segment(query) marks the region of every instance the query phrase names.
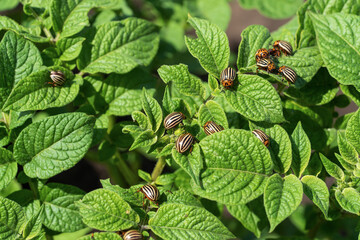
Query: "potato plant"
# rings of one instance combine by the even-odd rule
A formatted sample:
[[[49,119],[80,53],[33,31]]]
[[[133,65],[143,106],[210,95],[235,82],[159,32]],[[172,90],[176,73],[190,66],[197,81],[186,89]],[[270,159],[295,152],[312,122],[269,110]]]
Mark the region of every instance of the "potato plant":
[[[0,105],[1,111],[0,134],[0,239],[79,239],[84,240],[127,239],[250,239],[254,238],[303,239],[353,239],[358,237],[360,206],[360,110],[339,115],[340,108],[360,104],[360,0],[310,0],[306,1],[264,0],[238,1],[241,6],[248,9],[255,8],[270,18],[294,18],[273,33],[262,25],[250,25],[242,32],[237,54],[231,54],[226,29],[232,12],[226,0],[139,1],[111,0],[23,0],[21,13],[0,17]],[[111,178],[100,180],[102,187],[86,193],[74,184],[55,183],[52,178],[72,168],[82,159],[107,166]],[[258,71],[255,55],[259,48],[271,49],[275,40],[287,41],[292,47],[292,53],[269,58],[278,70],[282,65],[291,69],[298,75],[289,81],[277,72]],[[224,87],[222,74],[229,66],[236,70],[232,80]],[[7,10],[16,6],[19,1],[5,1],[0,10]],[[173,125],[166,116],[175,112],[182,118]],[[257,138],[253,131],[266,134]]]

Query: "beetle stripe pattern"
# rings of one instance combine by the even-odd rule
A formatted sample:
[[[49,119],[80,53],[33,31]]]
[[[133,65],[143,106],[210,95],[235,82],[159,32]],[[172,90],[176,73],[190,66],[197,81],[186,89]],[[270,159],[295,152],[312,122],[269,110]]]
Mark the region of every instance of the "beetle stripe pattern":
[[[142,240],[143,238],[142,234],[139,231],[135,230],[130,230],[124,233],[126,234],[123,235],[123,239],[126,240]]]
[[[159,193],[158,189],[154,186],[148,184],[141,187],[140,191],[145,195],[145,197],[152,201],[157,201],[159,197]]]
[[[167,130],[175,127],[179,124],[182,123],[183,119],[185,119],[185,115],[180,112],[175,112],[168,115],[167,116],[164,120],[164,126]]]
[[[277,40],[276,42],[275,40],[273,47],[274,45],[274,48],[281,51],[286,55],[292,55],[293,52],[292,47],[290,43],[282,40]]]
[[[268,147],[270,143],[269,138],[263,131],[256,129],[252,131],[253,134],[267,147]]]
[[[276,69],[275,65],[273,61],[269,59],[262,59],[257,62],[257,65],[259,68],[268,72],[271,72],[275,70]]]
[[[194,140],[194,138],[190,133],[186,133],[179,136],[176,142],[176,149],[179,153],[183,153],[185,152],[191,147]]]
[[[297,76],[296,72],[292,69],[288,67],[284,66],[281,66],[278,71],[279,71],[279,73],[283,75],[286,80],[290,83],[295,84],[297,77]]]
[[[236,77],[236,73],[235,70],[230,67],[228,67],[221,72],[220,77],[221,85],[222,83],[223,87],[227,89],[231,87],[232,86],[234,81]]]
[[[213,133],[219,132],[225,129],[221,126],[212,121],[208,121],[208,123],[207,121],[203,127],[204,128],[204,132],[208,135],[215,134]]]
[[[49,83],[53,85],[54,86],[60,86],[64,84],[66,80],[65,75],[60,71],[51,71],[50,73],[50,77],[52,81],[52,84],[51,82]]]

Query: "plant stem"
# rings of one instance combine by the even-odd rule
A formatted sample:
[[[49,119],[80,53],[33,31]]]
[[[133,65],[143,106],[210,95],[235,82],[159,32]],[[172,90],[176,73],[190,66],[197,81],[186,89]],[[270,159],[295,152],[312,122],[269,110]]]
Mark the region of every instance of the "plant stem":
[[[117,149],[115,153],[116,161],[116,166],[121,174],[124,176],[126,182],[131,186],[131,185],[135,185],[138,181],[137,176],[129,167],[123,159]]]
[[[165,158],[164,157],[160,157],[156,164],[151,176],[153,181],[157,181],[155,180],[159,177],[163,170],[166,164]]]
[[[126,184],[125,180],[122,175],[118,168],[117,169],[116,165],[112,164],[108,163],[110,164],[107,164],[107,168],[110,175],[110,177],[114,183],[120,186],[121,187],[128,187],[127,182]]]
[[[278,89],[277,89],[279,96],[281,94],[285,87],[285,85],[281,84],[281,86],[278,82]]]

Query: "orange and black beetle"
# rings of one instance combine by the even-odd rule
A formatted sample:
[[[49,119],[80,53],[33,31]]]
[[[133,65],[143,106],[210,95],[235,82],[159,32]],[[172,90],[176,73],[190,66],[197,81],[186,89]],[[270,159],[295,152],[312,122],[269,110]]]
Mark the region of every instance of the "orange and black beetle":
[[[262,59],[265,58],[269,58],[269,53],[267,49],[263,48],[262,48],[258,50],[257,51],[255,55],[256,62],[257,62]]]

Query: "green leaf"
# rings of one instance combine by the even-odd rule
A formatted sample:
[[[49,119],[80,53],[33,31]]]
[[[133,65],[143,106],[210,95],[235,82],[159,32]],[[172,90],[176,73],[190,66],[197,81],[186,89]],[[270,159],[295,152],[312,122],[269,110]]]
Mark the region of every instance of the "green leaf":
[[[270,155],[266,147],[249,131],[229,129],[206,137],[199,142],[204,155],[204,159],[206,168],[201,174],[202,188],[192,184],[193,189],[199,196],[222,203],[234,205],[246,203],[258,197],[263,193],[267,177],[272,171],[272,164]]]
[[[189,51],[194,57],[198,59],[202,67],[209,73],[218,78],[223,70],[228,67],[230,52],[229,43],[226,35],[220,28],[213,24],[205,20],[196,18],[189,16],[188,22],[195,30],[198,37],[196,39],[185,36],[185,43]]]
[[[291,136],[293,159],[291,166],[296,176],[300,177],[306,168],[309,162],[311,154],[311,145],[310,141],[302,127],[302,126],[301,122],[299,122],[293,132]]]
[[[106,0],[70,0],[66,1],[58,0],[53,0],[49,9],[53,27],[56,32],[62,32],[61,35],[62,38],[67,37],[74,35],[82,30],[85,26],[89,25],[88,14],[91,8],[99,7],[110,8],[117,5],[118,1]]]
[[[82,44],[85,39],[86,38],[80,37],[75,37],[73,38],[63,38],[56,42],[56,47],[60,50],[61,54],[60,59],[62,61],[69,61],[73,60],[78,57],[80,53],[82,48]]]
[[[87,78],[92,81],[93,81],[92,85],[97,87],[96,90],[99,94],[99,96],[95,97],[95,104],[105,101],[109,106],[107,110],[107,114],[110,115],[122,116],[129,115],[134,111],[142,109],[142,103],[141,99],[142,93],[142,89],[144,86],[147,90],[149,95],[153,95],[155,91],[155,86],[156,82],[154,77],[150,75],[147,71],[137,68],[132,71],[126,74],[118,75],[120,74],[110,74],[105,80],[92,78]],[[99,105],[98,108],[104,111],[104,106]]]
[[[295,83],[295,87],[300,88],[304,86],[311,81],[322,65],[323,64],[321,56],[318,47],[309,47],[307,48],[302,48],[298,50],[291,56],[283,56],[278,59],[278,66],[287,66],[294,70],[297,74],[297,78]]]
[[[201,105],[201,106],[198,113],[199,115],[199,119],[201,126],[205,126],[203,125],[208,121],[213,121],[222,126],[226,129],[229,127],[225,112],[224,111],[222,107],[217,103],[214,101],[210,100],[206,102],[206,104]]]
[[[26,239],[32,239],[41,234],[42,226],[42,224],[44,220],[44,214],[43,216],[44,207],[42,206],[29,220],[26,224],[23,231],[23,235],[25,238]]]
[[[318,46],[323,60],[331,76],[333,77],[342,84],[347,85],[358,84],[360,68],[357,63],[360,59],[360,55],[359,48],[360,44],[358,27],[360,24],[360,17],[358,16],[347,14],[335,14],[323,16],[314,14],[310,14],[316,33]]]
[[[78,207],[79,207],[83,222],[90,227],[105,231],[117,231],[137,226],[140,221],[138,214],[131,208],[129,204],[122,199],[118,194],[109,190],[101,189],[97,189],[85,195],[83,199],[77,203]]]
[[[82,71],[90,73],[95,73],[100,72],[105,73],[109,73],[113,72],[123,74],[128,72],[138,66],[145,66],[149,65],[158,50],[159,38],[157,27],[150,22],[140,19],[132,18],[128,18],[118,22],[112,22],[101,25],[97,30],[96,34],[92,42],[91,57],[91,63]]]
[[[309,199],[313,201],[315,205],[319,207],[319,208],[323,213],[326,218],[327,218],[328,214],[329,204],[329,199],[330,195],[326,183],[322,180],[314,176],[308,175],[304,176],[301,180],[303,184],[303,188],[304,192],[309,198]]]
[[[164,156],[168,156],[172,154],[172,150],[175,146],[175,143],[170,143],[166,145],[157,156],[158,158]]]
[[[338,180],[344,180],[345,178],[344,172],[343,171],[339,166],[332,162],[326,157],[321,153],[319,153],[320,158],[328,174],[333,177],[337,179]]]
[[[78,240],[122,240],[122,238],[119,234],[112,232],[95,232],[95,233],[88,235],[82,237],[77,239]]]
[[[303,0],[269,0],[265,1],[261,0],[238,0],[240,5],[245,8],[248,9],[256,8],[261,14],[267,17],[275,19],[279,19],[288,18],[296,14],[297,9],[303,4]]]
[[[158,131],[162,123],[163,116],[162,115],[162,110],[158,102],[152,97],[148,95],[147,91],[143,88],[142,97],[142,105],[145,112],[152,126],[152,128],[155,132]]]
[[[337,137],[338,137],[337,140],[340,154],[344,159],[347,162],[353,165],[355,165],[359,162],[358,155],[358,154],[353,146],[340,134],[338,134]]]
[[[198,186],[201,186],[200,173],[200,172],[203,167],[203,162],[200,151],[200,148],[198,144],[194,144],[192,153],[179,153],[174,147],[172,150],[172,155],[177,164],[179,164],[185,172],[187,172],[194,181]]]
[[[283,179],[277,174],[275,174],[269,178],[266,185],[264,193],[264,204],[267,216],[269,220],[271,226],[269,232],[272,232],[276,226],[293,213],[301,203],[303,194],[303,187],[300,180],[294,175],[288,175]]]
[[[106,179],[104,180],[100,180],[101,183],[104,189],[112,191],[116,193],[124,200],[132,206],[142,206],[143,200],[143,195],[134,193],[141,188],[135,190],[131,188],[129,189],[124,189],[117,185],[113,185],[110,183],[110,179]]]
[[[144,181],[149,183],[153,181],[152,180],[151,175],[147,172],[143,171],[140,169],[139,168],[138,173],[139,177],[144,180]]]
[[[353,213],[359,215],[360,213],[360,193],[355,189],[351,187],[347,187],[349,188],[346,188],[341,191],[337,189],[335,192],[335,197],[338,202],[343,209],[351,213]]]
[[[297,30],[299,27],[298,17],[296,16],[295,16],[288,22],[280,27],[275,31],[271,33],[272,38],[275,40],[280,40],[280,39],[288,42],[293,46],[295,47],[296,46],[295,41],[295,37]]]
[[[49,70],[44,70],[36,72],[24,78],[15,86],[3,107],[4,110],[26,111],[31,110],[41,110],[54,107],[59,107],[67,105],[75,99],[79,91],[79,84],[82,80],[81,76],[77,75],[74,77],[71,71],[64,68],[57,67],[56,70],[61,70],[65,74],[66,80],[65,85],[54,87],[47,82],[52,82]]]
[[[134,149],[142,147],[146,147],[155,144],[157,141],[157,135],[151,130],[146,130],[142,132],[141,132],[134,141],[129,150],[130,151],[134,150]]]
[[[152,129],[151,123],[150,122],[147,116],[143,113],[139,111],[135,111],[131,113],[131,114],[133,121],[137,122],[140,128],[145,129]]]
[[[31,41],[41,43],[49,42],[49,40],[50,39],[39,36],[39,31],[38,33],[37,29],[27,28],[20,25],[17,22],[10,18],[5,16],[0,16],[0,30],[10,30],[18,34]]]
[[[243,226],[250,231],[258,238],[260,238],[261,234],[261,233],[264,229],[268,227],[268,223],[266,220],[266,215],[262,198],[258,198],[246,204],[238,205],[228,205],[226,206],[230,214],[240,221]]]
[[[34,116],[34,112],[32,111],[16,112],[18,111],[10,111],[10,120],[9,129],[11,130],[23,125],[26,121]]]
[[[263,48],[268,48],[271,43],[272,39],[270,35],[269,30],[265,27],[261,25],[252,25],[249,26],[241,32],[241,41],[239,46],[238,51],[237,65],[238,69],[245,68],[256,65],[255,55],[258,49]]]
[[[19,237],[21,229],[24,225],[26,220],[25,214],[21,206],[15,202],[8,199],[0,196],[0,211],[1,215],[0,220],[0,238],[3,239],[16,239]]]
[[[354,147],[359,154],[360,152],[360,112],[359,110],[354,114],[353,114],[348,122],[346,129],[346,138],[349,143]]]
[[[26,40],[22,37],[11,31],[7,31],[0,44],[0,81],[2,82],[2,86],[0,90],[0,107],[2,107],[10,93],[13,87],[22,79],[26,77],[32,73],[38,71],[42,65],[42,61],[40,53],[34,44]],[[0,26],[1,24],[1,15],[0,17]]]
[[[340,155],[336,153],[335,152],[335,156],[343,168],[349,171],[350,171],[350,172],[355,170],[355,165],[353,165],[349,163]]]
[[[44,219],[43,224],[48,228],[55,231],[64,232],[73,232],[85,228],[80,215],[77,206],[75,206],[75,202],[79,200],[84,196],[84,192],[78,188],[70,185],[61,184],[57,183],[50,183],[42,187],[40,191],[39,190],[40,199],[44,206]]]
[[[1,2],[0,11],[4,11],[13,9],[14,8],[19,4],[20,0],[2,0]]]
[[[183,64],[177,65],[165,65],[161,66],[158,70],[159,75],[166,84],[172,81],[175,85],[175,86],[179,91],[181,93],[188,96],[200,96],[201,98],[205,98],[205,89],[203,85],[201,80],[193,75],[190,74],[187,66]]]
[[[74,166],[85,154],[90,146],[92,138],[95,119],[83,113],[67,113],[49,117],[31,124],[20,133],[14,145],[14,157],[17,162],[22,165],[27,176],[34,178],[46,179]]]
[[[318,105],[323,105],[332,101],[335,97],[339,89],[336,80],[330,76],[325,68],[321,68],[317,73],[312,79],[309,83],[300,89],[293,88],[289,88],[283,93],[287,96],[295,100],[303,105],[309,105],[307,106]]]
[[[270,145],[268,149],[272,158],[272,161],[274,165],[274,170],[280,173],[286,173],[289,169],[291,165],[292,161],[292,148],[290,138],[286,131],[282,127],[278,125],[273,126],[268,128],[260,128],[263,131],[269,136],[270,140]],[[250,128],[253,129],[260,127],[255,126]]]
[[[305,2],[298,12],[299,21],[300,25],[297,34],[296,39],[298,48],[308,47],[316,45],[316,38],[313,24],[309,15],[305,13],[311,12],[325,15],[339,12],[344,13],[348,13],[357,14],[360,9],[360,3],[356,0],[343,0],[339,1],[325,0],[317,1],[319,0],[310,0]]]
[[[178,190],[167,195],[167,204],[170,203],[178,203],[191,206],[202,207],[202,205],[200,201],[191,193],[185,190],[181,189]]]
[[[246,118],[255,121],[263,121],[272,123],[276,123],[281,122],[284,120],[281,101],[279,96],[274,88],[270,83],[258,76],[250,75],[239,75],[238,78],[240,83],[236,91],[226,91],[226,98],[228,102],[232,107],[236,111],[242,115]]]
[[[360,106],[360,92],[353,86],[351,86],[340,84],[341,91],[347,96],[358,106]]]
[[[93,137],[91,145],[92,146],[100,144],[104,137],[107,132],[107,130],[109,127],[109,125],[110,117],[104,114],[96,118],[94,129]]]
[[[212,91],[217,91],[215,90],[219,89],[219,83],[217,79],[211,75],[209,73],[208,77],[208,81],[209,87],[211,90]]]
[[[225,239],[234,238],[234,235],[222,224],[220,220],[203,208],[175,203],[169,203],[161,206],[153,217],[149,221],[150,228],[154,231],[154,233],[162,238],[167,239],[217,239],[221,240]]]
[[[230,20],[231,14],[231,9],[227,0],[195,0],[197,1],[190,0],[186,0],[185,2],[184,0],[185,6],[190,10],[188,10],[192,16],[197,17],[204,18],[215,24],[223,30],[225,31],[227,28]]]
[[[3,148],[0,148],[0,190],[2,190],[6,188],[11,182],[15,177],[18,169],[17,164],[14,159],[11,151],[9,151]]]

